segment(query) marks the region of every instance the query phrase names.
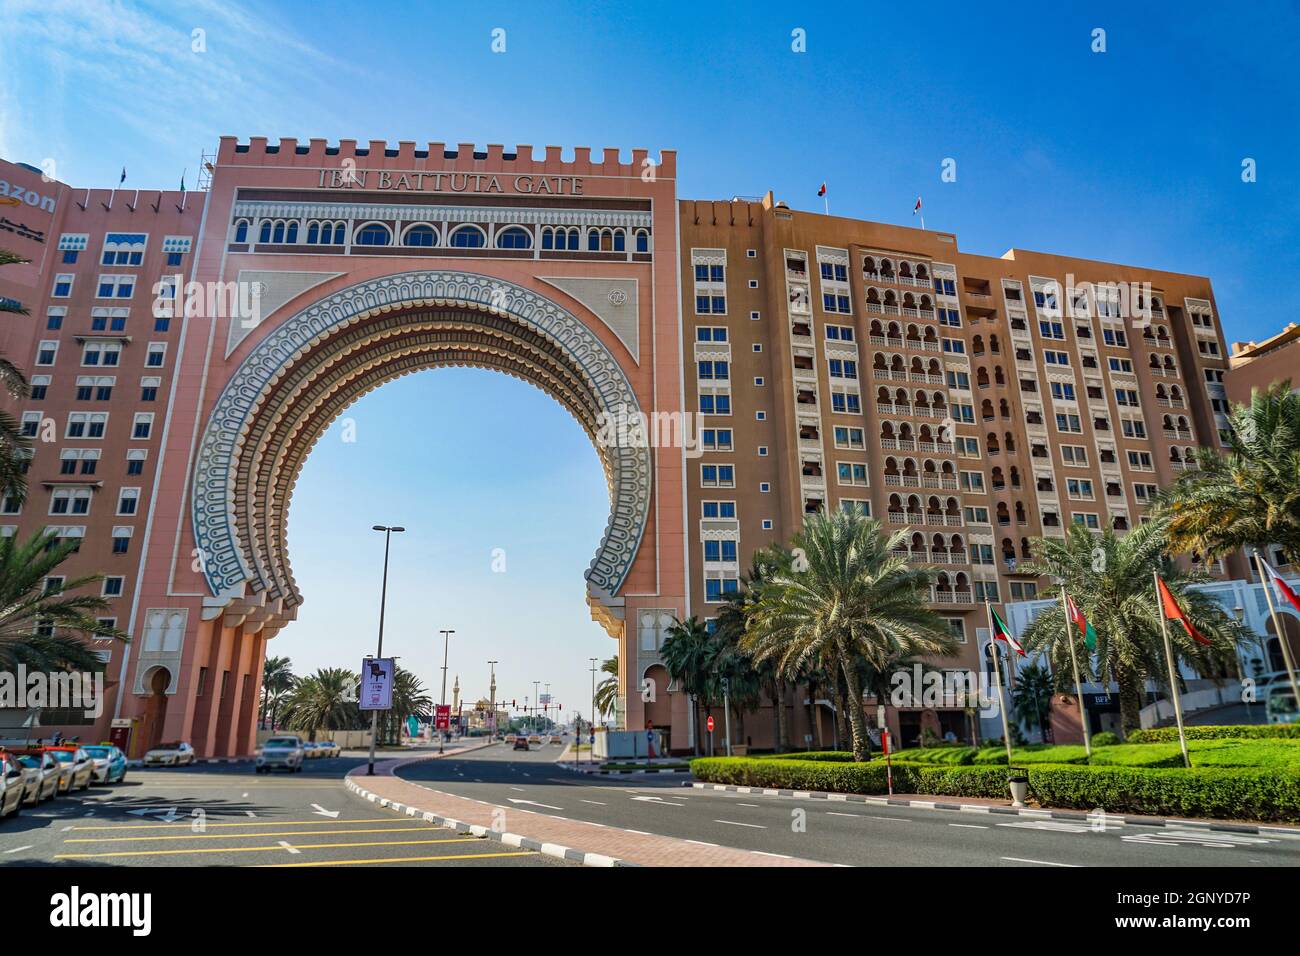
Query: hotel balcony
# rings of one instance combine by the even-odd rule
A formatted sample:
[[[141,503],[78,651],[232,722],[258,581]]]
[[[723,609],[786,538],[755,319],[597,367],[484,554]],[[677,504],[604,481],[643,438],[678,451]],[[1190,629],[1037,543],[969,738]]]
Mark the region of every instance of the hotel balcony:
[[[1172,429],[1166,428],[1162,430],[1165,438],[1172,439],[1192,440],[1193,434],[1190,430],[1182,429]]]
[[[974,604],[973,592],[968,590],[962,591],[942,590],[935,588],[931,588],[931,602],[941,604]]]

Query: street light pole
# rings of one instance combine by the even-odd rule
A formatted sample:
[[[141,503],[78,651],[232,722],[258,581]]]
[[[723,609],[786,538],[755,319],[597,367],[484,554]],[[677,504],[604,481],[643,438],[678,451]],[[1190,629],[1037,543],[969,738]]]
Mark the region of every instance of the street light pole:
[[[591,730],[589,735],[591,738],[589,745],[590,749],[589,754],[589,763],[594,763],[595,713],[595,684],[597,668],[597,658],[594,657],[589,659],[591,663]]]
[[[440,706],[446,706],[446,681],[449,639],[450,635],[455,633],[455,629],[443,629],[439,631],[444,637],[444,662],[442,668],[442,678],[440,698]],[[445,733],[439,730],[439,754],[444,753],[445,743]],[[437,722],[437,718],[435,713],[435,725]]]
[[[381,587],[381,601],[376,658],[382,657],[382,651],[386,597],[386,589],[389,559],[389,547],[392,533],[400,533],[404,531],[404,527],[375,525],[372,530],[385,532],[385,543],[382,582]],[[373,777],[375,759],[378,724],[378,710],[372,710],[371,737],[367,775]]]
[[[534,732],[538,732],[537,717],[537,712],[540,708],[540,700],[539,687],[542,681],[534,681],[535,689],[533,700],[534,705],[533,714],[532,728]]]
[[[496,720],[495,697],[496,687],[494,667],[499,661],[493,660],[488,661],[491,669],[490,690],[490,698],[491,732],[490,739],[494,739],[496,731]]]

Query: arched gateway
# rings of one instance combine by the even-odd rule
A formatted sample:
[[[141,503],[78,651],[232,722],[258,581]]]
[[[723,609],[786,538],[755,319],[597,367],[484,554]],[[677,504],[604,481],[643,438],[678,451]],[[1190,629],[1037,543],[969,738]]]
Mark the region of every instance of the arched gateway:
[[[628,728],[643,728],[648,710],[635,688],[656,661],[666,625],[688,613],[683,449],[606,442],[600,428],[609,419],[681,413],[684,399],[674,157],[666,152],[648,177],[642,150],[627,163],[614,151],[597,160],[585,149],[566,162],[554,147],[535,159],[531,149],[461,148],[282,142],[222,140],[199,210],[178,203],[159,250],[177,261],[174,307],[154,323],[166,343],[120,340],[120,349],[143,349],[167,377],[140,383],[158,393],[160,414],[134,410],[137,443],[129,447],[150,506],[130,552],[141,556],[130,612],[117,620],[135,639],[110,655],[109,672],[117,687],[108,718],[133,729],[133,751],[151,739],[189,739],[201,755],[248,755],[256,745],[259,692],[268,645],[308,599],[294,580],[285,528],[296,479],[315,442],[358,397],[409,372],[448,366],[488,368],[525,380],[561,402],[592,438],[608,483],[610,516],[584,578],[591,615],[616,639],[622,689],[618,715]],[[652,711],[657,726],[671,710],[675,740],[688,740],[685,699],[675,692]],[[378,601],[377,583],[358,570],[356,601]],[[556,665],[585,672],[586,658],[555,647]]]

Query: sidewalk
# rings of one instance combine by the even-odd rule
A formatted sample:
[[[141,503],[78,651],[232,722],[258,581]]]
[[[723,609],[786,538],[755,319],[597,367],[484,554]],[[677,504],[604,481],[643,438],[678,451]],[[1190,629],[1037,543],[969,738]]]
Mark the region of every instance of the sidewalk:
[[[586,751],[576,765],[573,760],[573,745],[569,743],[556,759],[556,766],[567,771],[591,775],[613,775],[671,773],[689,773],[689,766],[681,767],[672,766],[686,761],[657,758],[635,769],[603,769],[601,765],[607,761],[588,762],[591,751]],[[621,762],[644,764],[643,760]]]
[[[376,762],[375,776],[367,777],[363,768],[350,772],[346,779],[346,787],[366,799],[396,812],[492,840],[590,866],[705,866],[709,867],[764,866],[821,866],[828,865],[784,856],[708,845],[686,840],[631,831],[592,822],[573,820],[457,796],[395,777],[396,770],[422,760],[439,758],[431,756]],[[447,751],[447,757],[463,751]]]

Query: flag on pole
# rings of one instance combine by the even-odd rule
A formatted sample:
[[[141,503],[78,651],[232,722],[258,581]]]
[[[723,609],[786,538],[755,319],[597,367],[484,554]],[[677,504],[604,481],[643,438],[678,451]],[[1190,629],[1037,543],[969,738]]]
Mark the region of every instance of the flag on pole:
[[[1183,627],[1186,633],[1196,641],[1207,646],[1212,646],[1212,642],[1201,635],[1181,609],[1162,578],[1157,575],[1156,579],[1164,616],[1168,620],[1178,621]]]
[[[913,214],[916,215],[921,211],[922,207],[922,198],[918,196],[913,209]]]
[[[817,193],[818,197],[822,197],[826,196],[828,190],[827,185],[824,181],[820,187]]]
[[[183,195],[186,191],[185,180],[185,173],[183,172],[180,182],[180,191]]]
[[[1090,652],[1096,649],[1097,637],[1095,631],[1082,612],[1068,595],[1066,595],[1067,609],[1070,620],[1078,629],[1080,633],[1084,638],[1086,646]]]
[[[1023,646],[1019,642],[1012,634],[1006,624],[990,606],[990,611],[993,627],[993,639],[1004,641],[1022,656],[1026,656]]]
[[[1262,558],[1257,555],[1257,558],[1265,571],[1276,592],[1280,594],[1300,613],[1300,598],[1293,589],[1288,586],[1277,571]]]
[[[119,186],[124,182],[127,175],[125,165],[122,169],[119,181]]]

